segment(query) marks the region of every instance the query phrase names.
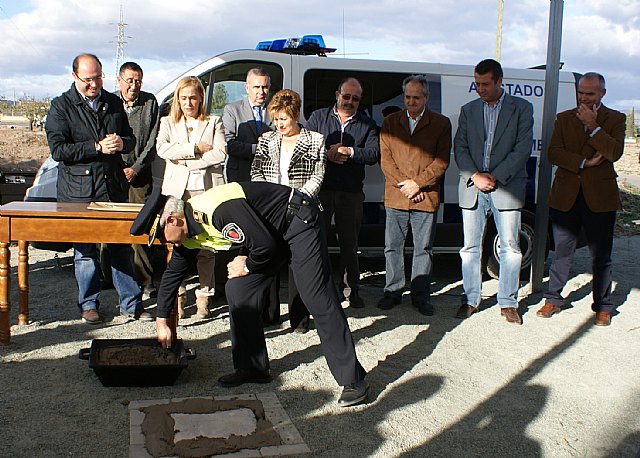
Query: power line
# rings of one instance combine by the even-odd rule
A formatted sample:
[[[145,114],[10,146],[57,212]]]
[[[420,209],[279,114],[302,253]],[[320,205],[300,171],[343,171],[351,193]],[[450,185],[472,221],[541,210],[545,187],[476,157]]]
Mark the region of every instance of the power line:
[[[2,6],[1,4],[0,6],[0,11],[6,16],[9,21],[13,26],[20,34],[26,43],[40,56],[42,56],[42,54],[29,40],[24,32],[17,26],[13,20]]]

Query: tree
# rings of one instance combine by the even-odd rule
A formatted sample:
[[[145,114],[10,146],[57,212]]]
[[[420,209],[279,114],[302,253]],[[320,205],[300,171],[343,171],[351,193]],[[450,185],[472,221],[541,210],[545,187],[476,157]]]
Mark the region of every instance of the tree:
[[[626,138],[631,139],[635,138],[636,136],[637,131],[635,126],[634,111],[634,107],[632,107],[627,116],[626,121],[626,133],[625,131]]]
[[[223,108],[228,102],[228,93],[224,85],[220,84],[215,84],[212,96],[212,112],[219,114],[221,113]]]
[[[23,112],[25,117],[30,121],[31,131],[35,127],[39,127],[44,124],[45,118],[49,110],[50,104],[50,98],[48,97],[41,100],[38,100],[32,97],[25,96],[19,100],[16,105],[17,109]]]

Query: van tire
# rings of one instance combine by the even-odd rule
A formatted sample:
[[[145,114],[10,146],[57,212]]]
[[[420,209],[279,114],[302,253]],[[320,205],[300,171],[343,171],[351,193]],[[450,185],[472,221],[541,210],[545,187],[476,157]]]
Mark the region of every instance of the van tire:
[[[521,279],[529,277],[533,258],[533,243],[535,232],[535,214],[526,210],[521,210],[521,217],[520,242],[520,247],[522,254],[522,264],[520,274]],[[492,278],[497,279],[499,275],[499,239],[493,218],[487,222],[487,229],[483,249],[483,258],[486,273]],[[545,259],[549,249],[550,244],[549,235],[546,234]]]

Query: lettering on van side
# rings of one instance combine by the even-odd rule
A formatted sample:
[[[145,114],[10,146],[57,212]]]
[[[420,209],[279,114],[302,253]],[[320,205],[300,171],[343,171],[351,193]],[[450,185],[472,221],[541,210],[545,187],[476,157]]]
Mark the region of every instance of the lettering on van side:
[[[506,93],[513,96],[526,97],[542,97],[544,93],[544,88],[540,85],[535,85],[512,83],[503,83],[502,86]],[[470,87],[468,93],[476,92],[476,87],[475,82],[471,82]]]

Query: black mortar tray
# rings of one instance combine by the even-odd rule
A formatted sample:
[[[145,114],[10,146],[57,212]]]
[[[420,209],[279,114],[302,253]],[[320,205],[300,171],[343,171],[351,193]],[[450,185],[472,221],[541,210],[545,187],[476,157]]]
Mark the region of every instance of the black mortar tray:
[[[185,347],[182,339],[176,339],[170,349],[163,349],[158,341],[154,338],[141,338],[137,339],[94,339],[90,348],[84,348],[79,351],[79,359],[89,360],[89,368],[93,369],[103,386],[108,387],[124,386],[129,387],[172,386],[182,371],[188,364],[188,359],[194,359],[196,355],[194,351]]]

